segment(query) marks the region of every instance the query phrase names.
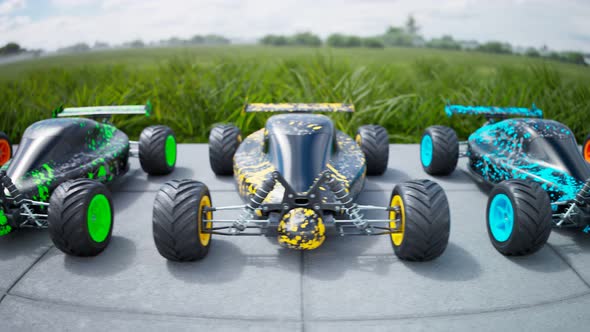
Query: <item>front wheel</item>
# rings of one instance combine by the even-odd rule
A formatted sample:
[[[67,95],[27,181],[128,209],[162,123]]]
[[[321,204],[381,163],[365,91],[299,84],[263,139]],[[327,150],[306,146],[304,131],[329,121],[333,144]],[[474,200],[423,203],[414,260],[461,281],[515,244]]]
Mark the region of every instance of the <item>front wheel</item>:
[[[590,162],[590,135],[588,135],[585,140],[584,144],[582,148],[582,153],[584,157],[584,159],[588,162]]]
[[[355,138],[356,143],[358,144],[365,156],[367,168],[367,175],[381,175],[387,170],[389,154],[389,139],[387,131],[384,127],[377,125],[365,125],[360,127],[357,131]]]
[[[95,256],[101,253],[109,244],[112,233],[114,218],[114,211],[110,192],[102,183],[86,179],[80,179],[66,182],[57,187],[50,199],[48,214],[48,230],[51,238],[56,247],[67,254],[77,256]]]
[[[5,133],[0,131],[0,166],[2,166],[8,162],[12,157],[13,150],[12,149],[12,144],[9,138]]]
[[[413,180],[394,187],[390,201],[391,212],[389,217],[390,221],[390,227],[399,230],[391,235],[391,241],[396,255],[401,259],[409,261],[427,261],[439,257],[445,250],[448,244],[450,229],[450,211],[448,201],[444,190],[435,182],[428,180]]]
[[[496,250],[505,255],[526,255],[536,252],[546,243],[550,235],[552,227],[552,211],[549,197],[539,184],[520,180],[509,180],[500,183],[493,188],[488,201],[487,210],[487,228],[490,239]]]
[[[458,138],[454,130],[450,128],[442,126],[432,126],[427,128],[421,139],[420,151],[421,163],[425,172],[431,175],[449,175],[454,171],[457,165],[459,156],[459,143]]]
[[[175,168],[177,157],[177,149],[176,138],[172,129],[166,126],[157,125],[145,128],[140,135],[139,146],[139,158],[142,169],[147,173],[151,175],[163,175],[170,174]]]
[[[212,220],[212,212],[205,209],[212,206],[210,193],[206,185],[200,182],[191,180],[173,180],[163,185],[157,194],[153,209],[153,235],[156,246],[160,254],[168,260],[183,262],[199,260],[205,257],[208,253],[211,242],[211,234],[205,231],[212,229],[212,223],[205,220]]]

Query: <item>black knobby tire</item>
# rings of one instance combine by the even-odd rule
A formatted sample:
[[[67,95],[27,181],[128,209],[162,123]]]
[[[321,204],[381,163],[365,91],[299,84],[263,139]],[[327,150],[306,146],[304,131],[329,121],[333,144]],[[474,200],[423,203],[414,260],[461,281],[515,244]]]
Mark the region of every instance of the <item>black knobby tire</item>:
[[[403,239],[399,245],[395,244],[392,237],[392,244],[396,255],[401,259],[409,261],[427,261],[438,257],[447,249],[450,231],[450,211],[448,201],[444,190],[435,182],[428,180],[414,180],[394,186],[391,198],[393,200],[394,196],[399,195],[403,203],[403,217],[405,221],[403,225]]]
[[[172,129],[166,126],[157,125],[145,128],[142,132],[139,141],[139,158],[142,169],[147,173],[151,175],[164,175],[169,174],[175,169],[177,152],[176,147],[176,138]]]
[[[519,256],[531,254],[542,248],[549,238],[553,225],[551,203],[549,196],[538,183],[519,180],[507,180],[495,186],[490,194],[486,212],[486,227],[491,241],[494,247],[501,253],[508,256]],[[490,228],[490,208],[495,197],[501,193],[509,197],[514,213],[513,220],[513,228],[509,238],[506,241],[500,242],[495,239]]]
[[[211,237],[207,243],[202,243],[200,236],[204,228],[202,211],[200,205],[203,198],[207,197],[211,200],[209,191],[206,185],[200,182],[191,180],[173,180],[163,185],[156,196],[153,211],[153,235],[156,246],[160,254],[168,260],[183,262],[199,260],[205,257],[208,253],[211,242]]]
[[[5,133],[0,131],[0,143],[3,143],[7,145],[7,155],[4,155],[5,152],[2,150],[0,150],[0,166],[1,166],[6,163],[6,162],[12,158],[13,151],[12,147],[12,143],[10,139]]]
[[[389,138],[386,129],[378,125],[365,125],[358,128],[355,138],[356,142],[358,143],[365,156],[367,168],[367,175],[381,175],[387,170],[389,155]]]
[[[233,175],[233,157],[241,142],[241,132],[236,126],[228,124],[224,124],[222,125],[217,125],[211,129],[209,140],[209,157],[211,168],[216,175]]]
[[[55,246],[66,254],[85,257],[98,255],[107,247],[111,239],[114,222],[114,208],[112,202],[111,192],[101,183],[87,179],[80,179],[66,182],[57,187],[51,196],[48,211],[48,230],[51,238]],[[91,236],[89,230],[89,220],[88,216],[90,203],[97,195],[104,195],[108,201],[110,211],[111,221],[110,228],[104,240],[100,242],[96,242]]]
[[[459,154],[459,141],[455,131],[449,127],[441,126],[432,126],[427,128],[422,137],[421,146],[421,163],[425,172],[431,175],[449,175],[455,170],[458,162]],[[427,135],[432,141],[432,151],[430,163],[425,163],[424,156],[422,152],[424,147],[424,141]]]
[[[589,134],[586,138],[582,147],[582,154],[587,162],[590,162],[590,136]]]

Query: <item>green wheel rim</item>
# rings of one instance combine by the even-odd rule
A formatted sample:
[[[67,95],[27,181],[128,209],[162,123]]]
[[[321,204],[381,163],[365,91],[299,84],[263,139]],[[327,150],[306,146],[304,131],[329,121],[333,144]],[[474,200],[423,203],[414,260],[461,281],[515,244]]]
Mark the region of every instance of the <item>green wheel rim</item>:
[[[112,216],[110,202],[104,195],[98,194],[92,199],[88,208],[87,215],[88,231],[91,238],[98,243],[104,242],[109,235],[112,224]]]
[[[174,137],[175,136],[169,135],[166,140],[165,151],[167,165],[171,167],[175,165],[177,153],[176,141]]]

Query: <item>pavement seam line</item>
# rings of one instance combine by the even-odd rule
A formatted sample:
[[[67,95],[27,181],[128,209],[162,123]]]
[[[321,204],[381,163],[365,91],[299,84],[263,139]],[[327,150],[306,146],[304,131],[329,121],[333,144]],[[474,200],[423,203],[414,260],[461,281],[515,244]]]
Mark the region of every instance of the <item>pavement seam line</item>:
[[[53,245],[49,245],[49,247],[24,271],[19,276],[6,290],[3,295],[0,299],[0,305],[6,296],[6,295],[10,295],[10,293],[12,290],[22,279],[38,262],[40,262],[43,257],[45,257],[54,246]]]
[[[137,310],[88,305],[82,304],[74,304],[63,301],[42,299],[20,294],[16,293],[6,294],[5,298],[12,297],[41,304],[50,304],[64,307],[73,308],[91,313],[93,312],[114,313],[133,315],[141,315],[157,317],[167,317],[232,321],[259,322],[263,322],[267,323],[274,322],[304,323],[297,319],[289,319],[253,318],[224,316],[194,316],[187,314],[160,312],[153,312],[142,310]],[[590,291],[581,293],[550,301],[542,301],[534,304],[512,305],[490,309],[480,310],[466,310],[461,312],[435,313],[422,315],[414,314],[380,317],[338,318],[325,318],[307,319],[307,323],[330,322],[364,322],[395,321],[399,320],[439,318],[452,317],[471,316],[483,314],[490,314],[515,310],[523,310],[556,304],[585,297],[590,295]]]
[[[565,263],[574,273],[586,286],[589,290],[590,288],[590,283],[582,277],[582,276],[564,256],[560,253],[554,247],[548,243],[545,244]]]

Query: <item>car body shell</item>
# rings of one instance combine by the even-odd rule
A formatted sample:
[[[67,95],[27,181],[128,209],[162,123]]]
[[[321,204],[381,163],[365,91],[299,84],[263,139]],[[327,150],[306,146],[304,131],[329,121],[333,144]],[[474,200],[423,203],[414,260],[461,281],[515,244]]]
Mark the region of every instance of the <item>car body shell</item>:
[[[323,171],[329,170],[341,182],[352,197],[356,198],[361,191],[365,182],[366,164],[364,154],[354,140],[346,134],[335,129],[331,119],[323,115],[291,113],[276,115],[269,118],[264,128],[257,131],[245,138],[236,152],[234,158],[234,175],[237,182],[240,195],[245,201],[249,201],[251,197],[262,183],[273,171],[279,171],[292,188],[297,192],[306,192]],[[265,203],[278,203],[282,201],[285,190],[279,182],[266,198]],[[334,202],[333,194],[326,188],[320,187],[323,202]]]
[[[2,167],[20,192],[25,198],[40,202],[48,202],[52,192],[59,185],[69,180],[84,178],[90,178],[104,183],[109,182],[126,173],[128,169],[129,147],[129,140],[127,135],[110,124],[83,118],[56,118],[37,122],[27,128],[19,145],[18,151],[12,160]]]
[[[467,155],[469,159],[469,170],[479,178],[490,184],[496,184],[505,180],[514,179],[530,180],[539,183],[548,194],[556,210],[559,204],[572,201],[590,176],[590,167],[581,156],[573,133],[567,126],[551,120],[522,118],[516,118],[489,123],[477,130],[469,137]]]

